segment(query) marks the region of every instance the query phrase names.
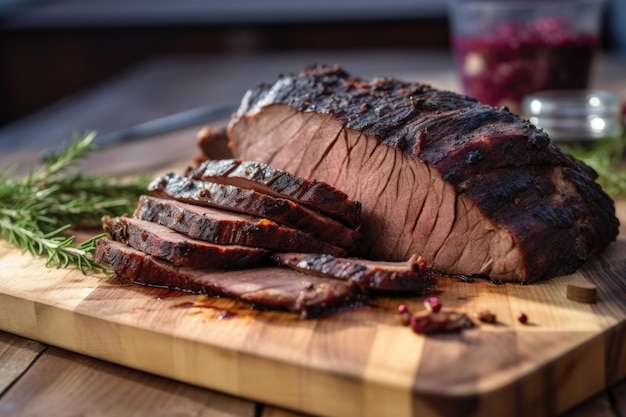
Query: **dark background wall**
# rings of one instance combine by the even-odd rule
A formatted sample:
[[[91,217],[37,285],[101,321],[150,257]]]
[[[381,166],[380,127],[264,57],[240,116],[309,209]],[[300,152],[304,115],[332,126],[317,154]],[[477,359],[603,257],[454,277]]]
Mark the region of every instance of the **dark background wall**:
[[[313,1],[291,0],[78,0],[0,0],[0,126],[21,117],[65,96],[112,76],[146,59],[165,54],[213,54],[248,51],[282,51],[309,49],[392,48],[449,49],[448,23],[444,1],[427,0],[317,0]],[[612,50],[615,46],[607,25],[602,47]]]

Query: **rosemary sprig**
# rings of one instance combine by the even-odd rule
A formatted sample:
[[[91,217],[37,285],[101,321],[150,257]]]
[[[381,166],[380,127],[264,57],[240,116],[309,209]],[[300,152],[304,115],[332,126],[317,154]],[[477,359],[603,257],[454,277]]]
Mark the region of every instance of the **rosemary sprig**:
[[[37,170],[32,170],[23,178],[14,178],[15,167],[0,171],[0,236],[21,249],[23,253],[28,252],[36,256],[43,256],[47,258],[46,266],[56,268],[75,266],[84,273],[89,270],[107,271],[108,267],[94,262],[95,243],[103,234],[97,235],[79,244],[75,244],[76,237],[68,234],[71,228],[100,227],[100,218],[105,214],[115,216],[131,212],[138,198],[147,188],[150,178],[146,175],[140,175],[123,183],[117,177],[94,174],[84,174],[78,162],[98,148],[92,143],[96,136],[95,132],[88,132],[82,136],[75,134],[70,143],[65,143],[57,153],[48,156],[43,166]]]

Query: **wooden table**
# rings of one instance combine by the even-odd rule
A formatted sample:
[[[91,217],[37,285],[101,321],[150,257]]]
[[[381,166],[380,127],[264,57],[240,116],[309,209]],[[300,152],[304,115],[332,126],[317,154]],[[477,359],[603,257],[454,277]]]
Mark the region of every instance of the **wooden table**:
[[[146,63],[104,84],[67,99],[0,130],[0,166],[10,162],[19,163],[22,168],[38,160],[41,150],[57,147],[60,139],[69,137],[73,131],[95,129],[104,134],[199,106],[235,103],[247,88],[261,81],[273,80],[277,73],[297,70],[304,65],[314,62],[340,63],[353,73],[366,77],[389,74],[402,78],[429,82],[441,88],[458,89],[450,56],[445,53],[427,53],[415,51],[373,51],[369,53],[341,52],[313,54],[229,55],[206,58],[172,57]],[[297,416],[293,412],[144,373],[84,356],[0,331],[0,416],[64,415],[137,416],[203,415],[248,417]],[[194,145],[197,126],[191,126],[105,150],[89,161],[88,169],[100,172],[132,173],[143,169],[160,170],[179,161],[193,158],[196,152]],[[622,381],[566,413],[566,417],[583,416],[617,417],[626,415],[626,381]],[[594,79],[594,86],[616,91],[626,99],[626,58],[602,57]],[[620,201],[620,211],[624,212],[624,204]],[[626,236],[623,224],[620,236]]]

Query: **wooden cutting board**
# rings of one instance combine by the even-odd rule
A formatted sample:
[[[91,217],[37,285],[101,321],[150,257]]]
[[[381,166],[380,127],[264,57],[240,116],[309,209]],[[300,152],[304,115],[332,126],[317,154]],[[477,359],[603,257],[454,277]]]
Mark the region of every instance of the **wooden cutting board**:
[[[626,239],[623,232],[619,239],[575,274],[525,286],[514,284],[496,285],[483,281],[468,283],[441,279],[438,295],[446,308],[473,314],[486,308],[497,315],[497,325],[482,324],[458,334],[422,336],[399,324],[394,310],[401,301],[416,310],[421,308],[422,298],[379,298],[371,306],[355,307],[323,319],[303,321],[288,313],[251,311],[246,305],[225,299],[213,299],[166,290],[135,286],[105,275],[84,275],[74,270],[46,269],[42,260],[23,254],[0,239],[0,329],[90,356],[219,391],[312,414],[341,417],[360,416],[555,416],[626,376]],[[598,286],[598,303],[581,304],[566,299],[566,283],[580,279],[590,281]],[[515,317],[523,311],[529,318],[528,324],[520,324]],[[626,204],[620,202],[618,209],[623,224],[626,217]]]

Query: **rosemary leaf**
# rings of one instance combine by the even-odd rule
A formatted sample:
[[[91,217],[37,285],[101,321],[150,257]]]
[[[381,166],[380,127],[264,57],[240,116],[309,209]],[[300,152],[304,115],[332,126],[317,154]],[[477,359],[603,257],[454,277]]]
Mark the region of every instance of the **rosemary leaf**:
[[[84,273],[90,270],[109,271],[108,266],[94,262],[95,242],[105,234],[99,234],[79,244],[75,244],[76,237],[68,234],[72,230],[81,227],[99,227],[101,217],[106,214],[116,216],[132,212],[139,196],[146,191],[150,178],[146,175],[139,175],[125,182],[116,177],[83,173],[79,163],[80,159],[97,150],[93,142],[96,132],[88,132],[82,136],[75,134],[70,143],[63,143],[60,151],[47,157],[44,166],[37,170],[31,169],[24,178],[14,178],[15,166],[0,172],[0,236],[26,253],[47,258],[46,266],[61,268],[74,266]]]

